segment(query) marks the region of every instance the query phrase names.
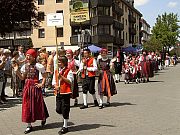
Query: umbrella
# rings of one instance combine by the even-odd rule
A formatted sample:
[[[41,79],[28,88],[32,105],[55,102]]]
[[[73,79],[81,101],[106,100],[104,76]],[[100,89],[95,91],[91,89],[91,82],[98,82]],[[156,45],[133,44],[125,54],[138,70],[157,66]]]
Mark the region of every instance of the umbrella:
[[[126,48],[121,49],[124,51],[122,52],[137,52],[137,49],[133,47],[130,46]]]
[[[98,47],[94,45],[89,45],[89,46],[84,48],[84,49],[88,49],[86,48],[90,49],[91,52],[95,53],[100,52],[102,48]]]

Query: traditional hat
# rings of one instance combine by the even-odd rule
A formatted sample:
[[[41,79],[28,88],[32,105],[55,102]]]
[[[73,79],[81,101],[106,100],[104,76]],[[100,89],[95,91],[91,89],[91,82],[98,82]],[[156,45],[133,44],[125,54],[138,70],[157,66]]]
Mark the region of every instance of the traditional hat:
[[[102,52],[106,52],[107,53],[108,52],[106,48],[102,48],[101,50],[101,54]]]
[[[70,53],[73,54],[73,51],[70,49],[68,49],[67,51],[66,49],[66,53]]]
[[[34,49],[30,49],[26,52],[26,56],[28,54],[34,57],[35,59],[37,55],[37,54],[35,50]]]

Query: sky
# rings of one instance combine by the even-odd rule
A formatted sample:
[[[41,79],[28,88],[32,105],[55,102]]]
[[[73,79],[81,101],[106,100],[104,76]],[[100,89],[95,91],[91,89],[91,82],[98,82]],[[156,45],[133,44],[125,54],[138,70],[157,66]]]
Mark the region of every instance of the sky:
[[[168,13],[172,12],[174,13],[178,13],[179,19],[180,21],[180,0],[133,0],[135,1],[135,5],[136,9],[137,9],[143,14],[143,18],[150,24],[151,28],[153,27],[156,21],[157,16],[160,15],[161,15],[166,12]]]

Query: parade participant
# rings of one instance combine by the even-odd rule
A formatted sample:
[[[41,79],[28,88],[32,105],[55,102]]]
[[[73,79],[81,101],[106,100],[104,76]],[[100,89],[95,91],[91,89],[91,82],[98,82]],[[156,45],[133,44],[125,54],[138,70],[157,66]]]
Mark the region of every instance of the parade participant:
[[[120,82],[120,80],[122,69],[122,59],[124,58],[121,57],[121,53],[119,48],[116,55],[116,61],[114,62],[115,74],[115,81],[116,83]]]
[[[166,53],[165,60],[165,66],[168,67],[169,67],[170,63],[170,57],[168,53]]]
[[[116,86],[111,72],[113,64],[112,66],[111,60],[107,57],[107,49],[103,49],[102,48],[101,53],[102,58],[99,59],[98,64],[99,71],[100,71],[98,83],[98,89],[100,97],[100,100],[99,109],[103,109],[104,105],[103,104],[103,96],[107,96],[107,102],[106,106],[110,106],[110,100],[111,96],[115,95],[116,94],[117,94]]]
[[[84,58],[83,58],[81,63],[80,66],[79,70],[81,71],[82,81],[83,97],[84,105],[79,108],[82,109],[88,108],[87,100],[87,96],[88,90],[89,92],[93,97],[94,101],[94,105],[97,106],[98,106],[98,104],[95,92],[95,79],[97,68],[97,63],[95,59],[91,56],[90,51],[89,49],[85,49],[83,52]]]
[[[68,67],[73,73],[74,78],[73,85],[72,94],[72,98],[75,99],[74,104],[74,106],[77,106],[78,105],[78,101],[77,97],[79,97],[78,85],[77,81],[77,77],[76,72],[78,71],[80,64],[80,62],[79,61],[74,59],[73,56],[73,51],[70,49],[69,48],[66,52],[66,56],[68,60]]]
[[[128,83],[129,85],[130,77],[130,66],[129,59],[127,57],[126,60],[123,66],[123,70],[125,74],[124,78],[125,82],[123,83],[127,84]]]
[[[49,116],[45,103],[43,99],[41,88],[45,83],[46,73],[45,75],[45,70],[42,64],[36,63],[36,52],[34,49],[30,49],[26,52],[26,56],[27,62],[26,64],[22,66],[21,71],[19,71],[19,68],[17,64],[13,67],[15,72],[17,75],[21,80],[25,80],[25,85],[23,90],[22,107],[22,122],[28,123],[28,125],[24,133],[26,134],[31,132],[32,131],[32,127],[31,123],[35,122],[37,120],[42,120],[41,123],[42,126],[44,126],[46,122],[46,120]],[[43,77],[43,79],[42,83],[38,83],[38,78],[39,72],[41,72]]]
[[[55,57],[56,53],[54,50],[50,53],[52,54],[48,57],[47,64],[47,70],[46,68],[47,76],[48,77],[47,80],[48,89],[50,90],[52,87],[52,82],[54,70],[54,60],[53,62],[54,58],[54,55]]]
[[[140,60],[142,68],[142,72],[143,82],[147,81],[148,83],[149,79],[149,74],[148,69],[149,71],[149,64],[148,66],[149,59],[147,55],[146,51],[143,51],[143,54],[140,58]],[[146,77],[147,80],[145,80]]]
[[[40,55],[39,53],[41,59],[45,59],[47,62],[48,58],[48,52],[47,54],[46,49],[47,48],[43,47],[41,49]]]
[[[59,134],[64,134],[68,132],[68,122],[70,110],[70,100],[72,92],[71,89],[71,85],[73,81],[73,73],[68,67],[68,59],[64,56],[62,56],[58,58],[59,60],[59,73],[56,72],[54,76],[55,82],[53,80],[54,89],[55,87],[56,101],[56,111],[58,114],[62,114],[64,121],[63,127],[62,128],[59,132]]]

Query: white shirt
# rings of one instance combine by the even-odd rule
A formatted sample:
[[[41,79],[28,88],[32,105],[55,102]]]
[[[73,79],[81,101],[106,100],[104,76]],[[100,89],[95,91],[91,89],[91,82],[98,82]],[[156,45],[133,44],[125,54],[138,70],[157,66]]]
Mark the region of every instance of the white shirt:
[[[37,62],[35,66],[38,71],[42,74],[46,72],[44,66],[42,64],[38,63]],[[21,73],[26,73],[25,69],[25,65],[24,64],[21,68]]]
[[[93,63],[93,67],[87,67],[87,71],[91,71],[94,72],[98,70],[97,66],[97,62],[94,58]],[[79,68],[79,69],[82,73],[84,65],[82,61]],[[88,72],[86,72],[86,75],[88,75]]]
[[[67,78],[72,83],[74,80],[73,72],[70,70],[69,73],[68,73]],[[52,80],[52,85],[56,85],[56,80],[55,80],[55,72],[54,71],[53,80]],[[61,72],[63,69],[59,69],[59,72]],[[60,84],[60,81],[59,81],[59,84]],[[54,70],[55,71],[55,70]]]
[[[19,52],[19,56],[18,60],[21,61],[22,61],[26,58],[25,57],[24,53]],[[21,67],[25,64],[23,63],[19,66]]]

